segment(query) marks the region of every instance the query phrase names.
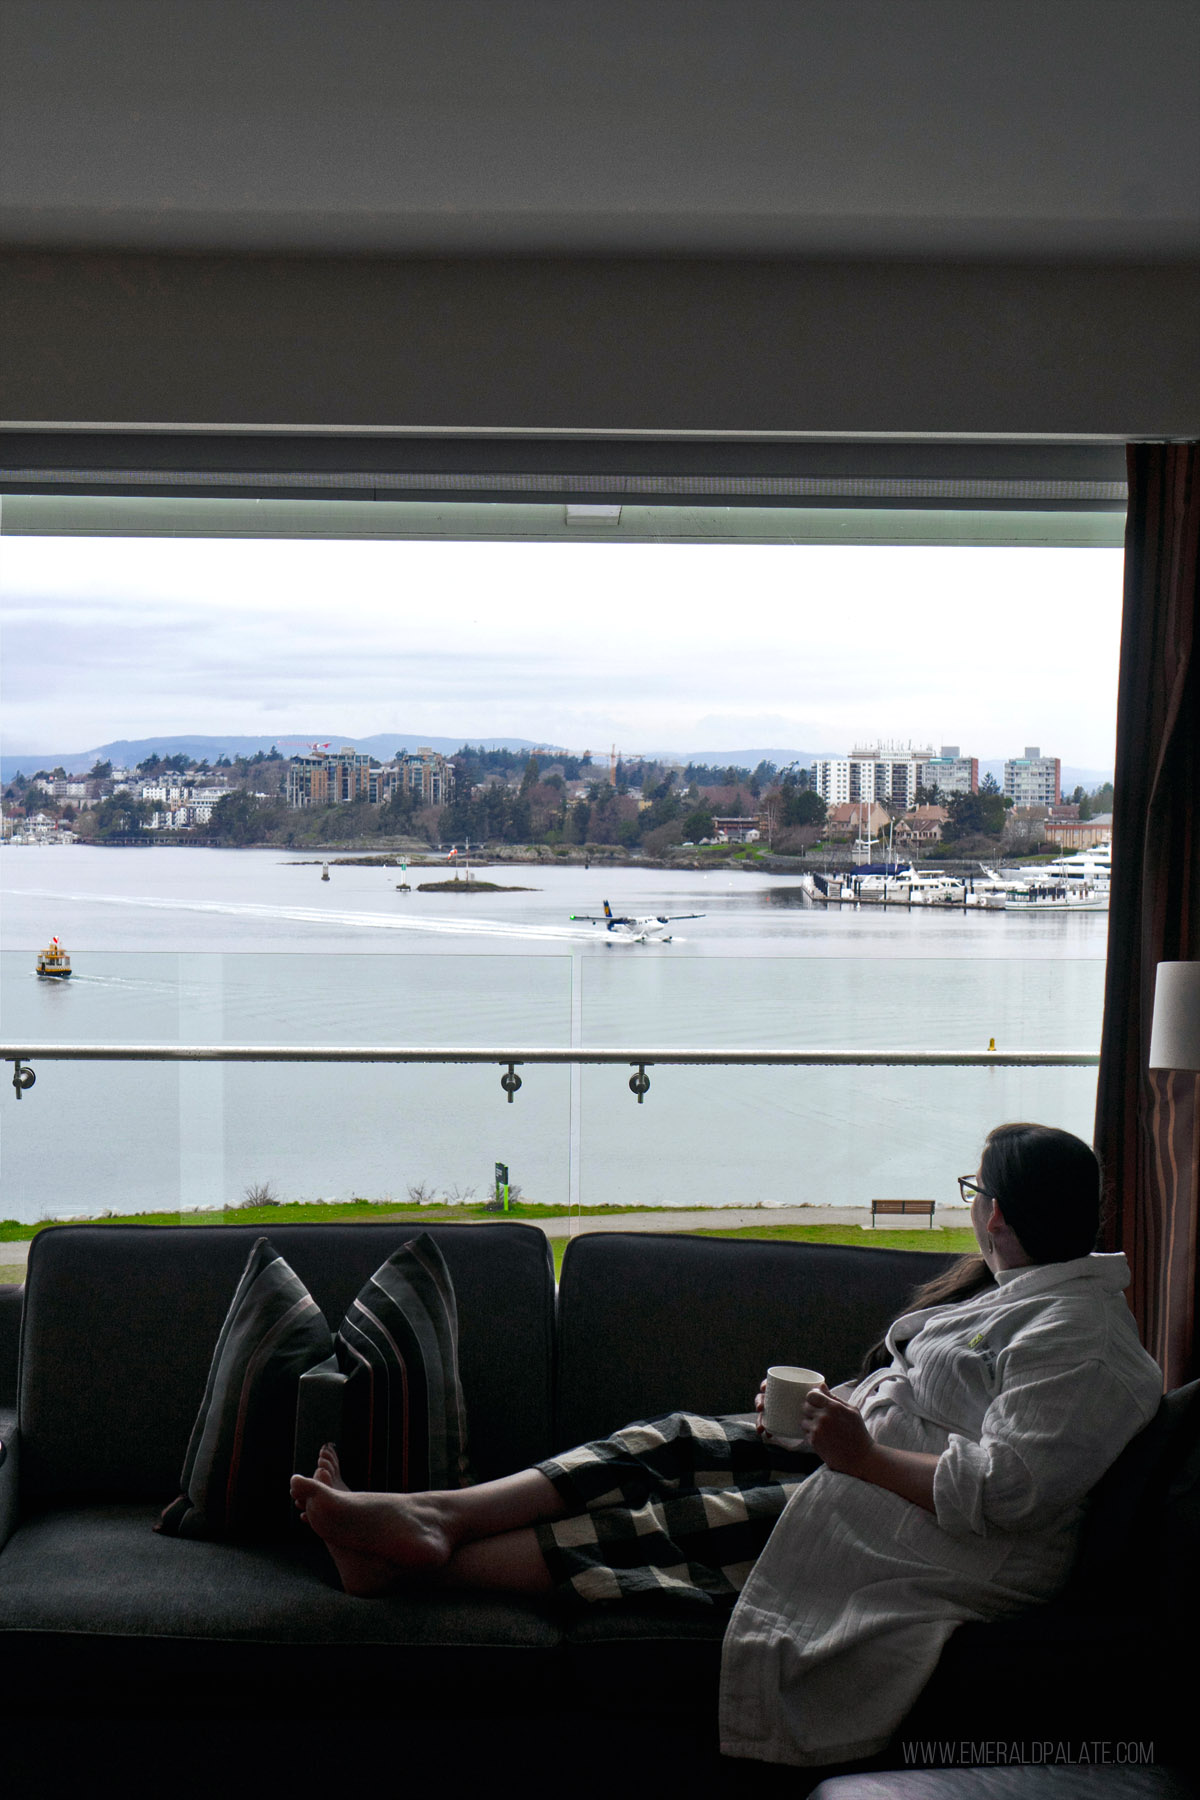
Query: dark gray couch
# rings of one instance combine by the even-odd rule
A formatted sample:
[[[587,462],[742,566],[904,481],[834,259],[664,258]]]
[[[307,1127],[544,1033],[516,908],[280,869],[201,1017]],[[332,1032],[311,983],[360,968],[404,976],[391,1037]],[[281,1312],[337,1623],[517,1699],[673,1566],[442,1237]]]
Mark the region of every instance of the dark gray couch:
[[[564,1612],[553,1602],[411,1592],[365,1602],[341,1594],[320,1548],[298,1523],[292,1543],[233,1547],[165,1537],[150,1529],[160,1507],[172,1497],[214,1341],[256,1228],[69,1226],[42,1233],[33,1244],[22,1307],[17,1407],[0,1417],[9,1457],[0,1471],[7,1539],[0,1554],[0,1716],[166,1717],[433,1720],[538,1720],[540,1731],[636,1738],[711,1756],[722,1617],[666,1605]],[[462,1370],[477,1474],[492,1477],[636,1419],[682,1408],[712,1413],[745,1411],[768,1363],[795,1359],[845,1379],[918,1283],[946,1260],[910,1252],[633,1234],[584,1234],[568,1247],[557,1304],[546,1238],[529,1225],[433,1225],[459,1299]],[[1171,1724],[1160,1633],[1179,1597],[1162,1557],[1163,1532],[1174,1531],[1184,1580],[1195,1580],[1196,1395],[1186,1390],[1117,1466],[1070,1596],[1026,1620],[960,1629],[914,1718],[913,1739],[960,1738],[982,1720],[994,1729],[998,1690],[1012,1729],[1131,1736]],[[333,1320],[406,1233],[403,1225],[278,1227],[270,1235]],[[20,1293],[0,1309],[2,1351]]]

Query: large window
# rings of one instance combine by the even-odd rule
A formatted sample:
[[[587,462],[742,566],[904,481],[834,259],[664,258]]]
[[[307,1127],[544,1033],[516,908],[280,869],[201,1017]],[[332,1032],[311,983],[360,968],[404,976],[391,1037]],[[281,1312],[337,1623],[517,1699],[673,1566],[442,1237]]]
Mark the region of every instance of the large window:
[[[905,505],[662,504],[593,492],[574,501],[13,493],[0,511],[0,671],[4,701],[3,1042],[30,1048],[38,1085],[5,1112],[0,1216],[233,1209],[257,1194],[312,1201],[487,1198],[501,1164],[527,1204],[865,1208],[874,1196],[951,1198],[944,1172],[972,1168],[982,1131],[1005,1116],[1046,1117],[1090,1136],[1096,1074],[1091,1066],[654,1066],[640,1105],[627,1086],[633,1066],[526,1065],[511,1103],[496,1064],[37,1062],[39,1044],[446,1050],[796,1051],[893,1057],[1096,1051],[1107,923],[1102,905],[982,904],[989,875],[1045,867],[1051,852],[1104,844],[1114,730],[1123,519],[1109,491],[1093,504]],[[1005,808],[1006,766],[1034,749],[1058,774],[1059,807]],[[877,809],[822,793],[812,767],[868,766]],[[862,863],[919,864],[944,890],[870,890]],[[56,937],[73,961],[69,980],[35,974],[35,956]],[[813,879],[834,872],[856,886],[840,901]]]

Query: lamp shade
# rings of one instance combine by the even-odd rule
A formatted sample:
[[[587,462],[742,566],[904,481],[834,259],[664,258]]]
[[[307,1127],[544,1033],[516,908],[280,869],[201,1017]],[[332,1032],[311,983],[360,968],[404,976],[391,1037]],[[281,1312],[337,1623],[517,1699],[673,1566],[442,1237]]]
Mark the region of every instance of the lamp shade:
[[[1151,1039],[1148,1068],[1200,1071],[1200,961],[1160,962],[1157,967]]]

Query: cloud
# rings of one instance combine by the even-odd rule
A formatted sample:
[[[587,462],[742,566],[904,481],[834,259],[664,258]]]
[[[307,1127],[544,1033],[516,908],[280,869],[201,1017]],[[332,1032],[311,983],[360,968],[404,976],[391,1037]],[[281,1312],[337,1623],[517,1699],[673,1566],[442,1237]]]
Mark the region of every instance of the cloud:
[[[575,747],[615,740],[628,751],[651,745],[784,745],[836,749],[883,736],[921,743],[957,742],[980,757],[1007,755],[1033,741],[1070,761],[1101,767],[1111,761],[1120,609],[1119,551],[779,545],[384,543],[7,538],[0,541],[0,691],[4,699],[6,749],[69,751],[116,738],[171,732],[245,731],[265,714],[284,735],[320,730],[546,737]]]

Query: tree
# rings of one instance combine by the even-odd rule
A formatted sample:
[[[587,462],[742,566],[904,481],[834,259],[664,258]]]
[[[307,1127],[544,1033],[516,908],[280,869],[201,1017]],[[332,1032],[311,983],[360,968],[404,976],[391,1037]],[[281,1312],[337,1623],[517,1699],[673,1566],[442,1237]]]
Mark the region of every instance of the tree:
[[[104,842],[114,838],[141,835],[153,810],[148,803],[134,796],[126,789],[100,801],[90,816],[97,837]]]
[[[208,828],[208,835],[218,842],[240,847],[264,841],[268,834],[268,825],[275,822],[272,816],[276,809],[259,801],[245,790],[237,789],[226,793],[214,805]]]
[[[113,766],[111,761],[97,759],[89,773],[91,779],[106,779],[112,776]]]
[[[378,817],[379,829],[386,833],[402,833],[411,828],[414,815],[419,804],[419,797],[412,789],[397,785],[379,809]]]
[[[990,791],[981,783],[978,793],[955,794],[948,797],[945,804],[950,817],[944,829],[944,839],[949,842],[976,835],[998,836],[1004,829],[1005,818],[1011,804],[993,781]]]
[[[1001,791],[994,775],[989,771],[983,778],[979,785],[979,794],[997,794]]]
[[[714,828],[713,815],[707,807],[700,807],[683,817],[682,824],[684,840],[695,842],[707,837],[711,838]]]
[[[814,825],[821,826],[827,821],[827,803],[814,791],[789,786],[783,790],[780,824],[786,828]]]

